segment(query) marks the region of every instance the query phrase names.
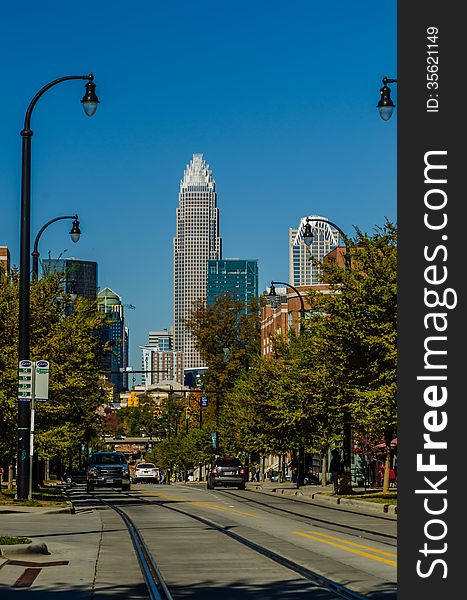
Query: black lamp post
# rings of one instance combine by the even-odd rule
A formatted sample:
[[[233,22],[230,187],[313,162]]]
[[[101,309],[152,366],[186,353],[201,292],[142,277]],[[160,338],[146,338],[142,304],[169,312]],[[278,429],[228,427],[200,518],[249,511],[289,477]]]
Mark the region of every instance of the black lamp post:
[[[341,228],[331,221],[325,219],[315,218],[311,219],[307,216],[306,224],[304,228],[303,239],[305,244],[310,248],[313,238],[313,234],[310,222],[317,223],[327,223],[338,231],[343,239],[346,247],[345,262],[345,269],[351,269],[350,241]],[[351,419],[349,411],[345,411],[343,417],[343,462],[345,471],[350,474],[351,468]]]
[[[68,219],[74,219],[71,231],[69,232],[71,238],[74,243],[76,243],[80,240],[81,232],[79,226],[78,215],[76,214],[72,216],[62,216],[55,218],[51,220],[42,227],[38,233],[35,239],[32,255],[33,261],[32,274],[33,280],[37,280],[38,278],[39,257],[38,244],[40,238],[45,229],[50,225],[55,222],[59,220]]]
[[[305,307],[303,298],[298,289],[289,283],[276,281],[271,281],[271,287],[268,296],[273,297],[277,296],[275,289],[275,284],[284,285],[293,289],[296,293],[300,300],[301,305],[299,325],[298,331],[300,336],[304,330],[303,324],[305,316]],[[304,485],[305,469],[305,449],[303,445],[300,445],[298,449],[298,462],[297,485],[298,488]]]
[[[381,117],[385,122],[390,119],[392,115],[393,110],[395,106],[390,96],[391,91],[387,84],[390,83],[397,83],[397,79],[390,79],[384,76],[382,80],[383,86],[380,90],[380,99],[377,105],[378,110]]]
[[[99,101],[95,93],[95,86],[92,73],[80,76],[67,76],[59,78],[49,83],[39,90],[30,103],[25,115],[24,128],[20,133],[22,140],[21,212],[20,243],[19,317],[19,361],[29,360],[30,348],[30,334],[29,330],[30,320],[30,207],[31,185],[31,140],[33,133],[30,127],[31,116],[34,108],[40,97],[53,86],[68,80],[87,80],[85,93],[81,101],[86,115],[91,116],[95,113]],[[29,477],[29,447],[30,411],[29,398],[18,397],[18,432],[17,483],[17,500],[24,500],[28,499]]]
[[[273,297],[277,296],[275,289],[275,284],[284,285],[293,289],[296,293],[299,299],[301,304],[300,315],[299,325],[298,330],[300,335],[303,330],[303,322],[305,315],[305,310],[304,301],[302,296],[296,287],[288,283],[284,282],[275,281],[271,281],[271,287],[268,296]]]
[[[350,242],[348,238],[344,232],[334,223],[326,219],[316,218],[311,219],[307,216],[306,223],[304,229],[303,236],[303,240],[307,247],[310,247],[313,240],[313,236],[312,227],[309,222],[316,223],[323,223],[328,224],[339,232],[344,242],[346,249],[345,260],[345,264],[346,268],[351,269],[351,257],[349,249],[350,247]]]

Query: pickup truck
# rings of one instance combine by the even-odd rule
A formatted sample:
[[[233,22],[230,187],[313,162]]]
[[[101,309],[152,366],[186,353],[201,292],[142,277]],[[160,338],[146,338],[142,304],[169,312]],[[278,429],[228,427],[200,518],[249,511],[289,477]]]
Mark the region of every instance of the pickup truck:
[[[92,492],[95,488],[102,487],[115,488],[126,491],[130,490],[130,474],[127,460],[124,454],[120,452],[97,452],[92,454],[89,460],[86,471],[86,484],[88,493]]]

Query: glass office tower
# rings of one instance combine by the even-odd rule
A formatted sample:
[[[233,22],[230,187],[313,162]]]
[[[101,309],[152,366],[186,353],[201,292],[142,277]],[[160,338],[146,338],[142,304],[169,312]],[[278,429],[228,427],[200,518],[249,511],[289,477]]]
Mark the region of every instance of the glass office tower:
[[[245,305],[245,310],[247,310],[251,299],[258,296],[258,260],[252,260],[232,258],[227,259],[213,260],[208,260],[207,289],[207,305],[213,305],[217,297],[226,294],[231,294],[235,300],[241,300]]]

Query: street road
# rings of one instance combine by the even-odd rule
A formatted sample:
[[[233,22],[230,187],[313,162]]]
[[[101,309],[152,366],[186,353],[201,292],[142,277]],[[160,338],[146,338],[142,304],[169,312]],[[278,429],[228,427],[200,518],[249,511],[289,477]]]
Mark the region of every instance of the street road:
[[[302,597],[329,600],[343,597],[351,591],[374,600],[391,600],[396,598],[396,520],[380,516],[363,516],[349,510],[314,506],[283,497],[275,497],[250,491],[219,489],[208,491],[204,485],[193,484],[170,486],[147,485],[134,485],[129,493],[99,491],[98,495],[125,511],[140,531],[162,575],[174,598],[192,598],[232,600],[241,598],[282,599]],[[315,577],[302,577],[300,566],[312,572]],[[338,585],[329,587],[323,577]],[[294,571],[290,563],[298,566]]]

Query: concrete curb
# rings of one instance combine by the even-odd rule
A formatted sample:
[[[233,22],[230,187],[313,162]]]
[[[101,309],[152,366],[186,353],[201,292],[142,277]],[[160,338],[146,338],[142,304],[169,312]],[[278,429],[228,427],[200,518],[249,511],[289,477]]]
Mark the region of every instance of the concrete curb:
[[[49,555],[50,553],[45,543],[32,540],[31,543],[27,544],[0,545],[0,556],[4,557],[8,557],[11,555],[26,554],[44,554]]]
[[[264,487],[260,484],[254,484],[246,487],[253,491],[258,491],[275,495],[284,495],[295,496],[302,500],[312,502],[319,504],[325,504],[344,507],[345,506],[363,509],[367,511],[393,515],[397,515],[397,505],[386,504],[382,503],[374,503],[362,500],[346,498],[342,498],[338,496],[329,496],[318,492],[306,494],[299,489],[289,488]]]

